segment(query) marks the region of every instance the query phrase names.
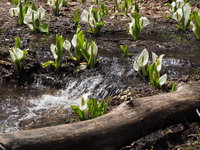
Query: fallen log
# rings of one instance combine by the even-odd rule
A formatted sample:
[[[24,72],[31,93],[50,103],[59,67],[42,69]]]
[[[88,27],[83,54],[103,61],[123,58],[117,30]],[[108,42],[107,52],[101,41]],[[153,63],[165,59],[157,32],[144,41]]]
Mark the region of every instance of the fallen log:
[[[176,92],[165,93],[149,97],[138,98],[131,101],[125,102],[120,105],[115,109],[111,112],[98,118],[86,121],[63,125],[56,126],[52,127],[47,127],[36,129],[0,134],[0,150],[78,150],[82,149],[93,150],[116,150],[133,140],[135,140],[151,132],[164,127],[170,125],[170,123],[175,123],[181,122],[183,117],[187,116],[191,111],[196,109],[200,104],[200,85],[194,84],[185,84],[180,86]]]

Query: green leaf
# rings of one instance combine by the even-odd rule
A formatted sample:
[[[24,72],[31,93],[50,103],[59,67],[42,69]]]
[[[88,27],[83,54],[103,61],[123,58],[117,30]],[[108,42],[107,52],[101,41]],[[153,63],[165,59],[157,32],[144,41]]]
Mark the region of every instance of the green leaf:
[[[84,120],[84,114],[83,113],[78,106],[72,105],[71,106],[72,110],[77,113],[78,116],[81,121]]]
[[[197,12],[193,12],[193,13],[195,20],[196,25],[199,30],[200,28],[200,17]]]
[[[156,66],[154,62],[153,64],[150,65],[149,70],[149,75],[150,81],[152,85],[154,88],[158,88],[157,81],[156,80],[158,79],[155,79]]]
[[[124,46],[125,45],[120,45],[120,48],[125,55],[127,56],[128,52],[128,45]]]
[[[41,24],[39,28],[39,31],[43,33],[48,33],[49,32],[49,28],[48,24]]]
[[[14,37],[15,43],[15,47],[20,49],[21,45],[20,43],[20,39],[21,38],[17,37],[15,39]]]
[[[171,91],[176,91],[177,89],[177,85],[178,84],[174,83],[173,82]]]
[[[56,65],[54,61],[48,61],[44,63],[43,62],[42,67],[45,68],[50,65],[54,66],[55,68],[56,66]]]

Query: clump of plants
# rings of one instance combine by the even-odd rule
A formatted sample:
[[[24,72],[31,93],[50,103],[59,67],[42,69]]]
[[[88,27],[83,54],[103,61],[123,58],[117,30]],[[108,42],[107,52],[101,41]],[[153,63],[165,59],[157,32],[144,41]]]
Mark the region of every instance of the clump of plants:
[[[162,66],[162,59],[164,56],[165,55],[160,55],[159,57],[154,53],[152,53],[152,61],[153,61],[149,68],[149,78],[151,83],[154,88],[161,88],[162,85],[165,84],[166,80],[167,82],[167,74],[165,74],[161,76],[160,77],[160,73]]]
[[[45,68],[50,65],[54,66],[57,69],[59,69],[61,65],[62,61],[62,58],[63,48],[68,49],[66,42],[68,41],[64,41],[63,37],[61,36],[56,35],[56,45],[52,44],[51,45],[51,51],[53,55],[54,59],[54,61],[48,61],[42,64],[42,67]]]
[[[141,53],[138,58],[136,58],[134,62],[133,67],[141,76],[147,78],[149,74],[149,64],[150,66],[149,61],[149,54],[147,50],[148,49],[144,49]]]
[[[104,114],[105,114],[107,106],[107,105],[103,100],[100,102],[95,98],[90,99],[86,100],[83,98],[82,98],[79,104],[79,106],[71,105],[72,110],[75,112],[81,121],[95,118],[100,116]]]
[[[189,3],[187,1],[181,0],[177,0],[173,2],[172,2],[170,11],[172,12],[172,18],[176,20],[179,23],[176,26],[180,29],[184,31],[187,29],[190,24],[190,23],[191,7]]]
[[[21,45],[20,43],[20,39],[21,38],[17,37],[13,40],[15,40],[15,47],[10,48],[9,53],[10,53],[11,61],[13,62],[14,66],[14,68],[17,74],[19,74],[21,72],[22,68],[21,62],[22,62],[28,53],[28,51],[26,50],[22,50],[20,49]]]
[[[192,17],[192,21],[190,23],[190,29],[194,32],[196,39],[200,40],[200,13],[196,12],[193,12],[192,15],[191,19]]]
[[[128,25],[127,28],[128,32],[132,37],[135,40],[137,40],[141,31],[143,27],[148,26],[146,25],[150,24],[150,20],[149,22],[148,18],[144,17],[141,17],[139,13],[139,9],[138,8],[137,3],[135,3],[135,8],[133,13],[129,13],[128,16],[129,16],[131,21]]]
[[[149,54],[147,50],[148,49],[144,49],[141,54],[140,54],[138,58],[135,59],[133,67],[141,76],[147,79],[149,78],[149,79],[151,83],[154,88],[160,88],[166,83],[167,79],[167,74],[160,76],[160,72],[162,67],[162,59],[164,56],[165,55],[160,55],[159,57],[154,53],[152,53],[152,63],[150,63],[149,58]]]
[[[15,16],[18,17],[18,24],[20,25],[24,24],[24,20],[25,14],[26,14],[30,4],[28,3],[27,2],[24,6],[20,0],[17,6],[18,7],[12,8],[10,9],[9,12],[11,16]]]
[[[69,59],[71,59],[78,63],[80,63],[83,65],[85,64],[87,66],[91,68],[93,68],[98,61],[97,57],[98,53],[98,48],[95,42],[96,41],[92,41],[88,42],[82,30],[80,30],[80,26],[78,26],[76,33],[73,37],[71,43],[67,40],[66,40],[65,44],[67,45],[65,46],[68,51],[70,55]],[[72,44],[74,48],[74,56],[72,53],[70,49],[71,49],[71,44],[72,42]],[[83,60],[84,58],[86,62],[87,63],[81,63]]]
[[[62,4],[66,1],[63,2],[63,0],[48,0],[47,3],[47,4],[51,6],[53,10],[55,15],[58,16],[60,15],[60,8],[64,5]]]
[[[89,31],[90,33],[95,34],[99,33],[100,30],[104,25],[103,19],[105,15],[104,11],[105,9],[105,7],[101,7],[101,9],[97,8],[94,8],[92,5],[89,9],[89,11],[87,10],[83,10],[82,14],[81,15],[81,20],[89,24],[90,25],[90,29]]]
[[[48,33],[49,29],[48,24],[42,24],[41,21],[44,17],[45,15],[45,9],[41,7],[39,8],[37,8],[33,3],[32,7],[29,6],[27,11],[24,17],[24,24],[26,24],[32,32],[33,31],[37,31],[45,33]]]

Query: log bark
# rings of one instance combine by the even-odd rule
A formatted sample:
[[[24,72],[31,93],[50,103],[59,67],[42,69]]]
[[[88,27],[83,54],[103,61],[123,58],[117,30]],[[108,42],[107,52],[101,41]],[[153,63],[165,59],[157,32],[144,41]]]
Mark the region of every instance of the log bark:
[[[151,132],[169,125],[173,123],[181,122],[183,117],[187,116],[190,112],[196,109],[200,104],[200,85],[195,84],[191,85],[189,84],[185,84],[180,86],[176,92],[165,93],[149,97],[138,98],[131,101],[125,102],[120,105],[115,109],[111,112],[98,118],[86,121],[63,125],[56,126],[52,127],[48,127],[23,131],[18,131],[4,134],[0,134],[0,150],[70,150],[77,150],[84,149],[91,150],[116,150],[128,143],[141,137]],[[196,115],[195,113],[192,115]]]

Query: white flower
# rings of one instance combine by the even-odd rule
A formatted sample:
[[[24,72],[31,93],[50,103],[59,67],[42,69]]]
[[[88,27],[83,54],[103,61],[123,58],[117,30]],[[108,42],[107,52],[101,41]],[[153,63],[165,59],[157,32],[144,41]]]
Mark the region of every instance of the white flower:
[[[95,59],[97,56],[98,52],[98,48],[95,42],[93,42],[89,45],[88,52],[91,57],[92,53],[93,53]]]
[[[76,33],[73,37],[72,41],[71,42],[74,48],[76,48],[77,44],[77,37]]]
[[[159,56],[159,59],[158,56],[154,53],[152,51],[152,60],[154,64],[155,62],[156,68],[156,69],[159,73],[161,71],[162,65],[162,59],[164,56],[164,54]]]
[[[139,21],[140,27],[142,28],[148,25],[149,23],[150,25],[150,22],[147,17],[141,17]]]
[[[65,40],[63,44],[63,47],[67,50],[69,51],[71,47],[71,43],[67,40]]]
[[[9,11],[10,15],[13,16],[18,16],[19,14],[19,7],[15,7],[17,8],[11,8]]]
[[[88,94],[83,94],[82,97],[79,102],[79,106],[80,110],[85,111],[89,108],[87,106]]]
[[[12,61],[14,62],[18,59],[19,60],[23,58],[24,54],[24,53],[21,49],[17,48],[13,47],[15,48],[11,48],[9,51]]]
[[[57,52],[56,54],[56,49],[57,49],[55,45],[53,44],[52,43],[50,49],[51,47],[51,51],[53,54],[54,59],[57,59],[58,57]]]
[[[170,11],[173,13],[175,13],[176,10],[183,7],[185,4],[184,0],[177,0],[171,3],[171,7]]]
[[[165,83],[167,80],[167,74],[165,74],[159,78],[158,82],[161,87],[164,83],[165,85]]]
[[[48,0],[47,3],[48,5],[53,6],[55,5],[55,0]]]
[[[31,22],[33,22],[37,19],[38,19],[40,15],[41,18],[39,19],[43,19],[45,15],[45,10],[41,7],[36,11],[34,10],[30,7],[29,7],[26,14],[25,15],[24,19],[24,23],[27,24]]]
[[[147,50],[148,49],[144,49],[138,58],[134,61],[134,65],[133,66],[136,71],[137,71],[141,70],[139,69],[147,65],[149,58],[149,54]]]
[[[173,14],[172,18],[179,22],[183,19],[184,19],[184,25],[183,23],[184,27],[187,27],[188,23],[190,20],[191,7],[190,6],[188,2],[187,4],[184,4],[186,5],[180,8],[178,8],[178,10]]]
[[[81,15],[81,19],[85,22],[89,22],[90,15],[88,11],[86,10],[84,10]]]
[[[54,9],[56,8],[56,2],[58,1],[59,7],[60,9],[62,7],[63,1],[64,0],[48,0],[47,3],[49,5]]]

